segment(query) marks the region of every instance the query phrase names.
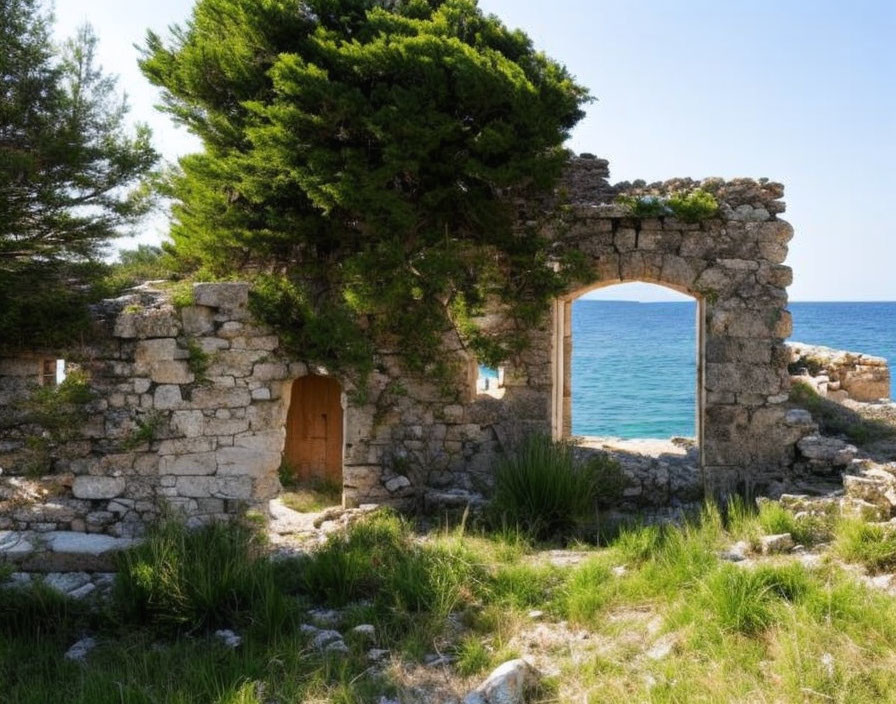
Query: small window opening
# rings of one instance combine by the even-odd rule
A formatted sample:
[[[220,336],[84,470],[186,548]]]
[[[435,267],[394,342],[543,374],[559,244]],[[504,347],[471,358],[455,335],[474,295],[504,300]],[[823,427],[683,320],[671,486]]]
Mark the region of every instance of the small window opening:
[[[476,390],[477,394],[484,394],[493,396],[497,398],[501,398],[505,392],[504,383],[504,377],[505,371],[504,367],[494,368],[479,364],[477,368]]]
[[[59,385],[65,378],[65,361],[61,359],[42,359],[40,363],[38,375],[40,385],[53,387]]]

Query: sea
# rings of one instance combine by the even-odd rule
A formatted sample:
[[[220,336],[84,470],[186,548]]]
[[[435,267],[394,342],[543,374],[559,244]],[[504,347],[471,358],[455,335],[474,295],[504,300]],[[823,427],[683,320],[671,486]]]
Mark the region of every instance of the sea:
[[[696,302],[641,302],[580,300],[573,303],[572,320],[573,342],[572,371],[572,430],[574,435],[642,438],[693,437],[695,433]],[[885,357],[896,366],[896,302],[791,302],[788,307],[794,320],[792,340]]]

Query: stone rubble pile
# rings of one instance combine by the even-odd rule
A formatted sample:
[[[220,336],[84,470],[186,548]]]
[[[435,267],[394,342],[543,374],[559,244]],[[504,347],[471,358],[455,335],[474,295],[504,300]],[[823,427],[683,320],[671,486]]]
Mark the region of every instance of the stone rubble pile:
[[[864,354],[797,342],[787,342],[791,357],[789,367],[793,380],[809,385],[820,396],[836,401],[851,400],[865,402],[889,401],[891,392],[891,372],[886,359]]]

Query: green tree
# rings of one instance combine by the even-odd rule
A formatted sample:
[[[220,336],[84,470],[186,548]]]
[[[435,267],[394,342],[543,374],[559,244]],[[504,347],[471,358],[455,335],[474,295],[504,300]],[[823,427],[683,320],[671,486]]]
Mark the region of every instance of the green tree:
[[[256,274],[255,307],[302,353],[324,363],[358,369],[369,363],[374,343],[391,343],[414,369],[439,361],[440,336],[452,325],[460,329],[482,359],[494,363],[512,351],[512,338],[483,335],[473,320],[485,301],[502,300],[520,322],[531,322],[558,288],[562,275],[547,265],[546,243],[533,234],[514,231],[516,201],[553,184],[567,156],[562,145],[589,97],[561,66],[535,50],[527,36],[482,13],[474,0],[198,0],[187,26],[174,28],[168,41],[150,31],[140,67],[165,93],[165,109],[204,141],[204,151],[181,159],[181,174],[172,181],[174,249],[184,266],[215,276]]]
[[[142,181],[157,161],[146,126],[138,126],[132,136],[126,128],[127,103],[116,91],[115,79],[104,74],[95,63],[96,38],[88,26],[58,49],[50,39],[51,16],[43,13],[39,0],[0,0],[0,226],[0,343],[25,345],[56,344],[71,336],[86,320],[84,303],[89,297],[90,277],[102,268],[95,265],[106,243],[147,210],[149,192]]]

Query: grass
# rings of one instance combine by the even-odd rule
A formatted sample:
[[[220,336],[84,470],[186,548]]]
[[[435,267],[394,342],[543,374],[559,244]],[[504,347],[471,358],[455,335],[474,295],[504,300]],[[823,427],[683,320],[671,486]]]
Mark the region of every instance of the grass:
[[[464,526],[436,531],[421,539],[410,524],[389,511],[373,513],[304,558],[267,561],[264,544],[247,526],[217,526],[191,531],[169,521],[123,558],[115,599],[104,611],[92,612],[41,587],[0,590],[0,689],[4,702],[66,701],[81,704],[136,702],[182,704],[188,702],[249,703],[280,701],[367,703],[407,688],[412,666],[430,652],[450,653],[457,660],[436,678],[464,690],[506,659],[532,653],[555,668],[535,702],[875,702],[896,701],[896,600],[861,584],[848,572],[827,562],[814,570],[782,557],[749,567],[721,560],[723,546],[756,530],[794,528],[793,519],[764,504],[756,510],[735,503],[723,512],[711,506],[682,526],[630,526],[575,567],[554,567],[541,558],[540,548],[516,532],[472,532]],[[846,520],[831,527],[836,554],[878,570],[896,566],[896,539],[882,527]],[[316,652],[298,628],[310,607],[340,607],[342,633],[363,622],[375,625],[375,640],[346,637],[349,654],[336,657]],[[100,642],[84,666],[65,661],[64,651],[85,632]],[[245,638],[239,649],[229,651],[210,634],[219,627],[234,628]],[[365,653],[371,647],[390,649],[393,664],[371,669]],[[671,644],[660,656],[649,655],[661,641]],[[534,608],[544,613],[536,623],[527,614]]]
[[[837,528],[834,549],[837,554],[845,560],[862,564],[872,572],[883,572],[896,569],[896,527],[890,525],[864,522],[859,519],[848,519],[840,522]]]
[[[535,434],[528,437],[513,453],[498,464],[495,475],[495,490],[490,510],[493,525],[516,527],[534,539],[582,537],[589,529],[596,529],[598,501],[612,491],[622,490],[618,480],[620,474],[618,464],[602,456],[595,456],[586,460],[576,458],[573,445],[567,442],[554,442],[548,436]]]
[[[282,503],[293,510],[303,513],[315,513],[334,506],[340,506],[342,502],[342,487],[335,483],[326,482],[321,480],[316,480],[302,484],[294,484],[284,490],[280,496]]]

